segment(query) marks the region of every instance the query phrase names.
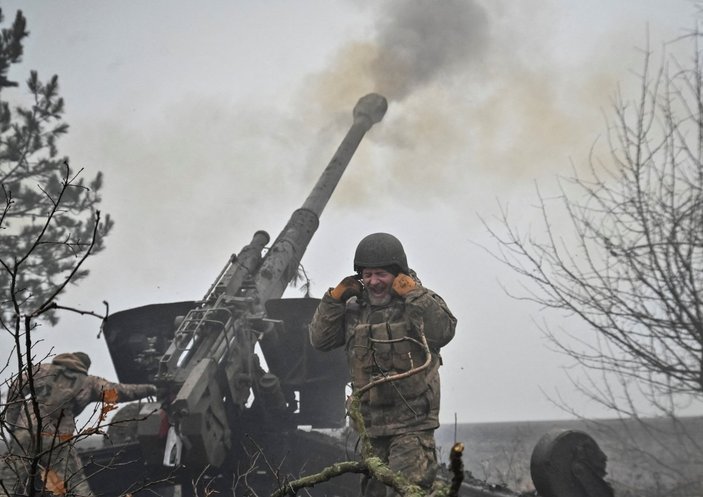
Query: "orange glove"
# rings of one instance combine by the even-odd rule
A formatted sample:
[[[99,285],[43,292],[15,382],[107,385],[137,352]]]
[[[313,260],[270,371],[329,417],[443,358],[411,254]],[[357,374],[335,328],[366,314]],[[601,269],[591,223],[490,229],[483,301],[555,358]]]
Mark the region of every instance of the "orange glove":
[[[331,297],[339,301],[345,302],[353,296],[360,296],[362,293],[362,284],[357,278],[357,276],[347,276],[333,289],[329,291]]]
[[[392,285],[392,291],[396,293],[399,297],[404,297],[411,291],[416,288],[417,288],[417,284],[413,278],[403,273],[399,273],[395,278]]]

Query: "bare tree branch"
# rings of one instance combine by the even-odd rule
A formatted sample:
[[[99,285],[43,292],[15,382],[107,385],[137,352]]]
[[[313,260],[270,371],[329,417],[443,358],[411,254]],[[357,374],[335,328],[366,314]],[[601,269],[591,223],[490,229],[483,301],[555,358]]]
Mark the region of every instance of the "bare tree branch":
[[[645,399],[651,412],[676,419],[682,405],[703,401],[703,188],[703,57],[698,45],[699,32],[678,41],[692,41],[693,58],[684,65],[664,52],[660,66],[654,69],[653,53],[648,46],[643,50],[643,64],[637,96],[629,100],[619,88],[613,100],[613,111],[608,124],[608,159],[591,158],[590,169],[559,180],[557,198],[547,198],[537,186],[538,205],[543,232],[539,237],[521,232],[512,223],[504,205],[497,221],[499,229],[482,220],[498,246],[493,255],[521,277],[521,292],[508,291],[512,295],[581,322],[584,326],[555,330],[547,324],[542,328],[554,347],[598,375],[597,381],[576,384],[579,391],[622,417],[639,418],[636,397]],[[703,452],[694,448],[688,455],[703,464]],[[676,455],[673,447],[667,447],[660,454]],[[674,473],[674,466],[658,461]]]

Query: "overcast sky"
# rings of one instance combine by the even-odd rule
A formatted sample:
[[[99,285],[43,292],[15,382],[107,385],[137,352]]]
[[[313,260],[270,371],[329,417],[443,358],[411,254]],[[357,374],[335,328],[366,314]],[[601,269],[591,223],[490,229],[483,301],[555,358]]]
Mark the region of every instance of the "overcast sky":
[[[13,68],[9,78],[22,81],[33,68],[45,79],[57,73],[71,129],[59,147],[88,178],[103,170],[105,178],[103,210],[117,221],[104,251],[89,261],[90,277],[67,292],[62,303],[100,311],[106,299],[113,311],[148,304],[201,298],[232,252],[239,251],[260,228],[275,236],[308,193],[347,130],[357,98],[374,90],[390,100],[387,116],[368,133],[321,218],[320,226],[302,261],[317,297],[351,271],[355,244],[368,233],[386,230],[403,240],[410,263],[426,285],[443,296],[459,320],[456,339],[444,349],[442,421],[474,422],[566,418],[547,397],[560,395],[586,416],[608,415],[573,392],[566,373],[570,361],[550,349],[533,320],[581,327],[507,296],[500,285],[516,289],[519,281],[487,253],[493,244],[480,220],[496,217],[499,203],[508,204],[516,226],[534,230],[535,183],[549,189],[558,175],[586,165],[591,147],[605,132],[604,118],[618,84],[626,92],[636,87],[646,41],[659,55],[664,45],[694,28],[696,7],[686,0],[479,0],[411,1],[284,0],[195,2],[175,0],[132,1],[66,0],[59,2],[3,1],[3,14],[11,20],[17,7],[25,12],[30,33],[22,66]],[[42,346],[61,351],[83,349],[93,355],[93,372],[115,380],[105,342],[97,340],[98,320],[65,315],[58,327],[41,331]],[[680,43],[666,46],[669,51],[680,50]],[[295,288],[287,296],[301,296]]]

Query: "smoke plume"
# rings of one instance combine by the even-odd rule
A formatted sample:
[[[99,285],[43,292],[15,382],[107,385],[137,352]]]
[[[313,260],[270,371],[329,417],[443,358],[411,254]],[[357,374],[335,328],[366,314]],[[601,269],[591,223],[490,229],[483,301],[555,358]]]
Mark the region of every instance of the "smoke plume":
[[[428,203],[444,201],[452,197],[465,207],[467,198],[474,199],[470,207],[487,200],[493,201],[497,189],[509,195],[514,187],[545,175],[569,170],[571,157],[586,159],[589,149],[603,129],[602,112],[615,85],[612,59],[608,59],[610,51],[596,51],[607,41],[593,41],[594,51],[581,55],[586,65],[559,59],[557,44],[544,36],[555,24],[554,11],[535,9],[535,5],[510,6],[501,2],[482,3],[477,0],[449,0],[441,2],[426,0],[394,0],[377,7],[372,37],[343,46],[324,71],[309,78],[310,100],[320,102],[318,107],[307,110],[317,123],[323,115],[329,123],[329,109],[349,109],[360,96],[373,91],[389,98],[389,110],[383,122],[373,129],[368,138],[379,144],[372,156],[362,146],[354,161],[355,174],[345,177],[336,201],[350,204],[369,199],[369,182],[391,183],[409,193],[402,198],[415,205],[418,196]],[[339,114],[336,127],[319,135],[322,140],[333,140],[349,125],[349,114]],[[530,29],[515,30],[529,14]]]

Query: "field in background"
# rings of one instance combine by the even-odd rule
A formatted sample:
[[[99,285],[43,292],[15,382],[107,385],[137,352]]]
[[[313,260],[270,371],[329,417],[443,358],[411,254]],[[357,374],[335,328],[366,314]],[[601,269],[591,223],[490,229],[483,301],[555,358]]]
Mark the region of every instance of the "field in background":
[[[471,472],[474,477],[498,484],[505,484],[513,490],[526,491],[533,489],[529,469],[531,453],[538,440],[550,430],[559,428],[584,431],[593,437],[608,457],[607,480],[614,485],[618,497],[633,495],[645,495],[700,496],[701,488],[692,490],[690,486],[680,486],[681,481],[700,480],[703,476],[703,417],[683,418],[680,425],[676,426],[666,419],[651,419],[644,425],[635,420],[555,421],[489,423],[442,425],[436,434],[440,460],[447,463],[449,451],[455,439],[465,444],[464,459],[465,469]],[[668,452],[663,446],[674,448]]]

